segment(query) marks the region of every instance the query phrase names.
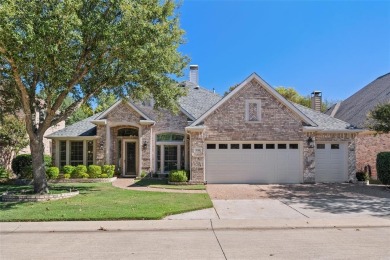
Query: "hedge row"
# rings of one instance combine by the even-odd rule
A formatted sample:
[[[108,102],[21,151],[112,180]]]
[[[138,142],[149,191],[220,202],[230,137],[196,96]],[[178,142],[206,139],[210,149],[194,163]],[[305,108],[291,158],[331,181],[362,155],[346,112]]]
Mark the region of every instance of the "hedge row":
[[[105,165],[101,166],[97,165],[89,165],[88,167],[84,165],[73,166],[69,165],[65,165],[62,169],[63,176],[65,179],[74,178],[111,178],[114,176],[115,170],[115,165]],[[58,167],[50,167],[53,168],[57,168],[58,170]],[[47,174],[49,178],[50,178],[49,174]]]

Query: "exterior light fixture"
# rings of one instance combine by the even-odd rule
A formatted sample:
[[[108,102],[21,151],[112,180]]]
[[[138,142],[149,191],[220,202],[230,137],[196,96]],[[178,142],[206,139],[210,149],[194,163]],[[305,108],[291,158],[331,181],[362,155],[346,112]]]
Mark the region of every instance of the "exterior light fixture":
[[[310,135],[307,140],[307,145],[311,148],[315,147],[314,146],[314,141],[312,137]]]

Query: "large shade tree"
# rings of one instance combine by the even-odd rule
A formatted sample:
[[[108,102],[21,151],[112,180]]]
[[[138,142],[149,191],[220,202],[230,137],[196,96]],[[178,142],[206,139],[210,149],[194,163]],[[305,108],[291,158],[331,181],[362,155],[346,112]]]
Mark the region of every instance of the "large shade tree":
[[[177,50],[183,40],[183,31],[179,26],[179,21],[176,13],[177,5],[173,0],[56,0],[38,1],[16,0],[1,0],[0,5],[0,79],[4,88],[17,93],[24,115],[23,119],[28,133],[33,162],[34,180],[34,189],[36,193],[48,193],[43,157],[43,135],[48,128],[64,120],[93,96],[104,90],[109,90],[117,96],[129,96],[135,99],[140,99],[146,96],[153,96],[156,106],[177,109],[176,100],[181,94],[181,90],[174,86],[172,76],[181,76],[188,59]],[[60,109],[65,99],[71,95],[73,101],[64,109]],[[39,112],[39,123],[34,119]]]

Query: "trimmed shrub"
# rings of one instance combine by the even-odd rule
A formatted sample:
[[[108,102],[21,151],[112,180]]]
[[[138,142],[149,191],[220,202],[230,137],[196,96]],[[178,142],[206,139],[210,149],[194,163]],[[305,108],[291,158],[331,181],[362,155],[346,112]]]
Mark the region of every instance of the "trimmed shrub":
[[[102,173],[102,169],[101,166],[97,165],[89,165],[88,168],[88,173],[90,178],[99,178]]]
[[[108,178],[112,178],[114,176],[115,170],[115,165],[103,165],[102,168],[102,174],[107,174]]]
[[[66,179],[68,179],[72,176],[69,174],[63,174],[63,178]]]
[[[46,170],[46,174],[48,178],[49,179],[57,179],[59,175],[59,168],[57,167],[50,167]]]
[[[358,171],[357,173],[356,171],[356,177],[358,181],[365,181],[369,180],[369,176],[367,172],[362,171]]]
[[[146,171],[142,171],[140,177],[143,178],[147,176],[147,172]]]
[[[108,178],[108,175],[106,174],[102,174],[98,177],[101,178]]]
[[[33,177],[32,162],[32,158],[31,154],[23,154],[15,157],[12,161],[11,167],[14,173],[23,179],[32,179]],[[45,155],[44,156],[44,160],[45,166],[46,168],[50,167],[52,163],[52,159],[51,156]]]
[[[85,173],[81,173],[80,178],[87,179],[90,177],[89,174]]]
[[[390,152],[382,152],[377,154],[376,164],[377,172],[378,179],[384,184],[386,185],[390,185]]]
[[[0,179],[8,179],[9,177],[9,173],[6,168],[0,165]]]
[[[78,165],[78,167],[77,165],[71,175],[72,178],[84,178],[85,174],[87,174],[89,178],[89,175],[87,173],[87,167],[84,165]]]
[[[11,167],[14,173],[21,178],[32,178],[32,170],[31,165],[32,167],[32,158],[30,154],[22,154],[24,155],[19,155],[15,157],[12,161]],[[29,169],[27,168],[30,167],[31,169]]]
[[[73,175],[72,174],[75,169],[75,166],[69,165],[65,165],[64,167],[63,165],[62,172],[65,174]]]
[[[174,170],[169,173],[168,178],[170,182],[186,182],[188,180],[186,171],[184,170]]]

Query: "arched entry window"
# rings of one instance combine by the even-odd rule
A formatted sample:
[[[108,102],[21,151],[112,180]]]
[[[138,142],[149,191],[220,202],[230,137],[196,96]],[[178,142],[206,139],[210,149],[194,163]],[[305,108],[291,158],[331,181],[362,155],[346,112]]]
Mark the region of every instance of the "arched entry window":
[[[138,129],[134,128],[121,128],[123,129],[119,129],[118,132],[117,136],[123,137],[134,136],[138,136]]]
[[[169,171],[177,169],[184,169],[185,159],[185,151],[184,140],[185,136],[184,134],[170,133],[161,133],[156,136],[156,162],[157,170],[161,173],[169,173]]]

